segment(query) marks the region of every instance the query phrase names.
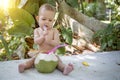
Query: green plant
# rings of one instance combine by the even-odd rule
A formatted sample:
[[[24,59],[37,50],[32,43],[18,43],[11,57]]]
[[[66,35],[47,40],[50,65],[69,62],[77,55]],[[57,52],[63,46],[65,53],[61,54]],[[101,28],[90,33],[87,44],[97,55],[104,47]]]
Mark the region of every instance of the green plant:
[[[72,31],[70,27],[68,27],[57,25],[56,28],[58,28],[60,32],[60,39],[62,43],[67,43],[65,44],[71,45],[73,40],[73,36],[72,38],[73,34],[72,36]],[[57,54],[64,55],[66,51],[65,47],[61,47],[57,49],[56,52]]]
[[[61,47],[59,48],[54,52],[57,53],[59,55],[64,55],[66,51],[65,47]]]
[[[96,33],[95,34],[93,37],[94,41],[101,46],[101,50],[104,51],[119,50],[120,50],[120,21],[114,21],[110,23],[107,28],[106,28],[102,30],[100,30]]]
[[[0,25],[6,25],[5,24],[5,22],[6,18],[4,12],[4,10],[0,8]],[[1,30],[1,26],[0,27]]]
[[[103,6],[104,5],[98,2],[95,2],[87,4],[87,6],[85,8],[85,14],[89,16],[90,17],[94,17],[98,19],[102,19],[101,20],[105,18],[105,7]]]
[[[11,59],[10,53],[7,42],[6,41],[2,35],[0,35],[0,39],[4,47],[7,54],[7,58],[10,59]]]
[[[8,12],[10,17],[12,21],[10,22],[13,22],[13,25],[9,25],[12,26],[12,27],[8,29],[8,33],[11,35],[23,35],[21,36],[31,35],[33,31],[33,30],[32,26],[33,28],[35,24],[35,21],[32,15],[23,9],[15,8],[13,8],[8,11],[10,12]]]
[[[63,38],[65,43],[67,43],[71,45],[72,43],[72,31],[70,27],[61,27],[61,35]]]

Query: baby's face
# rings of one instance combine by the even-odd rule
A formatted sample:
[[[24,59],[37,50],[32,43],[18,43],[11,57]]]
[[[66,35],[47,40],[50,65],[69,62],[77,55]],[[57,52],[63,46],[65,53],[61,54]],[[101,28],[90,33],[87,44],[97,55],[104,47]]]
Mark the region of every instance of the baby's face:
[[[48,30],[52,28],[54,20],[55,12],[43,9],[42,9],[40,13],[39,14],[39,25],[43,30],[45,25],[47,30]]]

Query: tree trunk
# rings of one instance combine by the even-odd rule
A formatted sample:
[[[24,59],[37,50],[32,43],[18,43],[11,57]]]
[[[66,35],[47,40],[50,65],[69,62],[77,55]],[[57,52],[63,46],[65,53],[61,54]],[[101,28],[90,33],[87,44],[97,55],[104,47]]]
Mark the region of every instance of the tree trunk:
[[[66,4],[64,0],[59,4],[59,9],[61,13],[62,11],[62,13],[67,15],[79,22],[81,24],[85,26],[94,32],[96,32],[96,31],[101,29],[107,27],[107,24],[103,23],[98,20],[94,19],[96,18],[91,18],[77,11],[73,8]]]
[[[96,32],[101,29],[107,27],[107,24],[103,23],[98,20],[94,18],[91,18],[85,15],[80,12],[79,12],[73,8],[71,7],[67,4],[66,4],[64,0],[63,1],[59,3],[59,9],[58,9],[60,13],[59,16],[59,20],[62,20],[62,23],[66,24],[66,25],[71,27],[73,31],[73,33],[77,33],[79,35],[77,36],[81,38],[77,39],[73,39],[73,41],[72,45],[76,45],[78,48],[75,49],[79,50],[79,47],[81,50],[81,46],[83,49],[83,47],[87,49],[95,52],[99,50],[93,43],[92,45],[92,37],[94,33],[95,32]]]

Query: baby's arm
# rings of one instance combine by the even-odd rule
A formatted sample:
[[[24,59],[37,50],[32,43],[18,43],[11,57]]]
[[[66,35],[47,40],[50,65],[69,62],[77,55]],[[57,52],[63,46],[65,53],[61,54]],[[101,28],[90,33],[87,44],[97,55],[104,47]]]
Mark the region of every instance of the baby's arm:
[[[60,43],[59,33],[57,29],[54,28],[53,37],[53,38],[50,43],[50,45],[55,46],[59,45]]]
[[[44,36],[39,34],[38,29],[35,29],[34,32],[34,43],[37,44],[41,45],[44,41],[45,40]]]

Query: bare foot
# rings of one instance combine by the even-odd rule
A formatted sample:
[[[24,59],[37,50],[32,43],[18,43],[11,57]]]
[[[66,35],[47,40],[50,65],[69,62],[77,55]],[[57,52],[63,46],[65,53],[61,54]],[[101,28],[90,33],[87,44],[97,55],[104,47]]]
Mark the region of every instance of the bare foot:
[[[69,64],[65,66],[63,73],[65,75],[67,75],[74,69],[72,64],[69,63]]]
[[[19,68],[19,72],[22,73],[24,72],[25,68],[25,64],[21,64],[17,67]]]

